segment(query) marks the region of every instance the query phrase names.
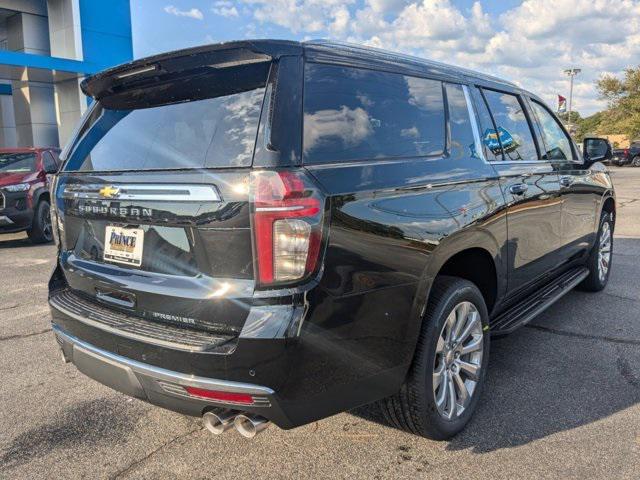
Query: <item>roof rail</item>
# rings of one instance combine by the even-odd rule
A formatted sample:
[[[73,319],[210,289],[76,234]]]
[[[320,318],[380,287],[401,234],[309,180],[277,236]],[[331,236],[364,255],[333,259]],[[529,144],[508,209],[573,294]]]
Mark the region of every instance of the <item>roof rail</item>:
[[[343,50],[357,52],[361,54],[365,54],[374,55],[380,58],[384,58],[389,60],[402,61],[428,66],[451,69],[461,74],[474,77],[481,78],[509,85],[515,87],[519,87],[514,83],[509,81],[495,76],[479,72],[469,69],[441,62],[403,53],[393,52],[384,49],[347,42],[322,39],[314,39],[301,42],[305,45],[330,48],[331,47]]]

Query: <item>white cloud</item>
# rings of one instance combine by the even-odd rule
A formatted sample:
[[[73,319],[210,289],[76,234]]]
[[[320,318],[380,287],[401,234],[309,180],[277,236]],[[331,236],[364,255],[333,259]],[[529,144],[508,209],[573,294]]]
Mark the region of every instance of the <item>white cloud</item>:
[[[367,0],[366,3],[374,12],[383,13],[391,13],[400,11],[403,7],[409,3],[409,0]]]
[[[164,11],[169,14],[181,17],[187,17],[199,20],[203,20],[204,17],[202,11],[196,8],[192,8],[188,10],[181,10],[176,7],[172,5],[164,6]]]
[[[225,0],[220,0],[215,2],[213,8],[212,6],[211,11],[217,15],[225,17],[238,17],[239,15],[238,11],[235,5],[231,1]]]
[[[329,29],[333,34],[341,35],[346,32],[349,25],[350,19],[350,13],[348,9],[344,6],[339,8],[333,12],[333,22],[329,25]]]
[[[640,0],[527,0],[497,16],[487,14],[478,0],[468,9],[457,7],[452,0],[366,0],[356,3],[352,0],[241,0],[258,26],[271,23],[287,29],[296,34],[314,37],[324,36],[412,54],[478,70],[508,79],[538,94],[553,106],[557,94],[568,96],[568,80],[562,70],[573,66],[582,68],[582,73],[574,80],[574,107],[586,115],[606,106],[597,97],[594,82],[605,72],[619,74],[627,67],[640,64]]]
[[[259,23],[272,23],[285,28],[296,34],[302,32],[313,33],[330,31],[336,35],[342,36],[348,19],[345,14],[350,13],[345,9],[348,5],[353,4],[355,0],[241,0],[246,4],[253,6],[253,16]]]
[[[373,133],[373,129],[370,117],[366,111],[360,107],[353,109],[343,105],[339,110],[335,109],[319,110],[312,114],[304,114],[304,133],[305,143],[304,148],[306,152],[311,151],[316,145],[321,138],[332,137],[338,138],[345,147],[356,145]]]

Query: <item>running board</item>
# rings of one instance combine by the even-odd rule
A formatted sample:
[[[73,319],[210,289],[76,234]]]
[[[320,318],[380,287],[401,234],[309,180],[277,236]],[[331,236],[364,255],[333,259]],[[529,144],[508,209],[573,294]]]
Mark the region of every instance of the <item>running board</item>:
[[[553,304],[563,296],[570,291],[587,277],[589,273],[587,268],[583,267],[579,267],[568,271],[548,284],[539,289],[533,296],[529,296],[523,301],[511,307],[491,321],[490,326],[490,330],[493,335],[499,335],[508,334],[529,322]]]

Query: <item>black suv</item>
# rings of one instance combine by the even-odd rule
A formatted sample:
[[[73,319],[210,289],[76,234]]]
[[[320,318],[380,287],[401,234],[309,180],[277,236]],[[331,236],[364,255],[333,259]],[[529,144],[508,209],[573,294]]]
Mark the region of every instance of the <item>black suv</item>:
[[[502,80],[433,62],[350,45],[259,40],[206,46],[145,58],[87,78],[81,86],[95,101],[63,154],[64,164],[53,185],[58,263],[49,285],[53,328],[65,360],[98,381],[127,394],[184,414],[201,416],[211,432],[220,433],[234,425],[241,434],[251,437],[272,422],[285,430],[377,400],[393,425],[430,438],[445,439],[463,429],[476,407],[487,369],[491,334],[505,334],[526,323],[576,286],[595,292],[605,287],[609,275],[615,212],[614,191],[607,170],[597,161],[611,158],[610,145],[602,139],[585,139],[585,154],[580,153],[556,117],[538,97]]]

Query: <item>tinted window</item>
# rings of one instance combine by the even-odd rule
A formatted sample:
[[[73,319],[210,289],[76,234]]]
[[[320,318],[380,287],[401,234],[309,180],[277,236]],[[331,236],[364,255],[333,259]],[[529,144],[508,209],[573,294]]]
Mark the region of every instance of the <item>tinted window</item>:
[[[79,141],[70,155],[65,170],[97,171],[245,166],[250,166],[264,91],[264,87],[253,90],[194,101],[129,110],[115,110],[98,106],[89,119],[91,123],[85,130],[84,138]]]
[[[452,159],[470,157],[477,157],[475,142],[466,99],[462,85],[450,84],[445,84],[448,110],[449,115],[450,137],[449,152]]]
[[[0,172],[34,172],[36,165],[36,155],[33,153],[0,153]]]
[[[545,152],[542,156],[543,159],[550,160],[568,160],[573,158],[572,150],[570,141],[552,114],[543,106],[536,101],[532,101],[531,104],[540,125],[545,146]]]
[[[442,88],[442,82],[396,74],[308,63],[305,70],[304,109],[304,156],[307,163],[331,162],[392,157],[440,155],[444,152],[445,134],[445,125]]]
[[[483,90],[488,106],[494,120],[497,130],[497,136],[500,143],[499,149],[504,155],[504,160],[510,161],[527,160],[536,160],[538,156],[532,134],[522,105],[517,96],[505,93],[488,90]],[[484,142],[491,142],[495,139],[482,137]]]
[[[479,90],[474,89],[475,101],[479,122],[480,134],[484,155],[487,161],[499,161],[503,160],[502,151],[497,135],[495,125],[487,107],[486,103]]]
[[[43,163],[46,171],[52,171],[57,170],[58,166],[50,152],[43,152],[42,155]]]

